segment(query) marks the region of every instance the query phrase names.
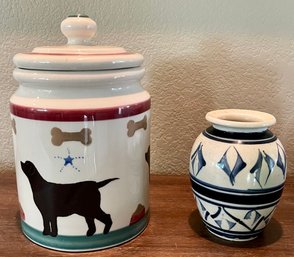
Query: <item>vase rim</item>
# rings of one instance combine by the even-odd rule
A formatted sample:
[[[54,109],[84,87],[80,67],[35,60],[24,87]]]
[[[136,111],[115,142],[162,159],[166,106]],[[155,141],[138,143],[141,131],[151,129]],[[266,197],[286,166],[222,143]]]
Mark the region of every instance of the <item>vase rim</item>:
[[[206,120],[212,123],[214,127],[221,130],[237,132],[260,132],[265,130],[276,123],[276,118],[272,115],[268,113],[253,110],[239,109],[223,109],[219,110],[216,110],[206,113]]]

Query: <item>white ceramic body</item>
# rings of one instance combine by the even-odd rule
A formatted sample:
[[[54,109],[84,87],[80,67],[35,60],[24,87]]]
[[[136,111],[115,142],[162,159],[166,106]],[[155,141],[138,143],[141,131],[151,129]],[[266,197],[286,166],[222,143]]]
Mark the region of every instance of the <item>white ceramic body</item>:
[[[22,227],[25,235],[35,242],[46,247],[67,251],[83,251],[106,248],[128,241],[140,233],[147,225],[149,213],[149,169],[150,125],[150,95],[142,89],[139,80],[145,71],[141,68],[131,70],[132,75],[137,74],[133,79],[128,79],[129,70],[124,70],[121,75],[120,70],[101,72],[72,72],[28,71],[28,75],[24,75],[25,71],[17,69],[14,74],[15,78],[21,81],[19,88],[11,98],[11,117],[13,124],[13,137],[15,153],[15,163],[17,178],[17,185],[20,207],[22,215]],[[97,203],[103,211],[111,216],[112,221],[111,230],[104,234],[104,225],[99,219],[95,219],[96,232],[92,236],[87,235],[88,227],[84,216],[78,214],[73,211],[67,215],[57,217],[58,235],[44,235],[44,219],[37,205],[32,186],[22,168],[22,163],[32,162],[35,166],[43,179],[50,183],[62,186],[87,181],[93,181],[97,182],[113,178],[118,178],[99,189],[101,197],[101,203]],[[53,143],[52,128],[57,128],[66,133],[79,133],[83,128],[90,132],[90,143],[84,143],[73,138],[66,139],[59,145]],[[132,135],[128,135],[128,125],[130,121],[135,123],[145,120],[145,127],[138,127]],[[48,208],[55,208],[55,198],[42,200],[47,202]],[[72,198],[79,194],[74,189]],[[88,201],[86,196],[84,202]]]
[[[222,238],[235,241],[250,240],[256,237],[264,228],[272,216],[282,193],[283,188],[286,176],[286,158],[284,149],[280,141],[269,131],[257,132],[245,132],[240,128],[235,133],[234,130],[228,132],[223,126],[223,131],[210,127],[198,136],[192,148],[190,159],[190,174],[193,192],[201,217],[210,232]]]

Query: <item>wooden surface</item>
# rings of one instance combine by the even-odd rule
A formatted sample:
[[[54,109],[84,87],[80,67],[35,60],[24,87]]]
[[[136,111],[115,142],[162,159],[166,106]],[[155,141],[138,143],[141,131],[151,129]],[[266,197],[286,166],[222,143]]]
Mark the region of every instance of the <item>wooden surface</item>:
[[[263,233],[258,239],[245,243],[237,243],[227,242],[216,238],[208,233],[203,225],[197,212],[190,188],[188,176],[151,176],[151,220],[146,230],[138,237],[134,240],[121,246],[106,250],[87,253],[67,253],[54,251],[43,248],[32,243],[23,236],[19,227],[19,215],[15,181],[15,175],[11,173],[1,173],[0,187],[0,257],[7,257],[14,256],[31,257],[40,256],[44,257],[49,256],[129,256],[137,257],[142,256],[199,256],[203,257],[214,256],[239,257],[237,256],[248,257],[259,256],[268,257],[272,256],[279,257],[288,256],[286,257],[294,256],[294,177],[288,177],[285,190],[278,208],[275,213],[273,218]]]

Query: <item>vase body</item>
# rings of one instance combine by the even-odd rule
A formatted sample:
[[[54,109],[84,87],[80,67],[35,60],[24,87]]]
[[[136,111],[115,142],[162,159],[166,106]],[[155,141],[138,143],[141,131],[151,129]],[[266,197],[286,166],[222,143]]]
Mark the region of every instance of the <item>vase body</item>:
[[[216,115],[212,112],[207,114],[207,119],[214,124],[202,132],[195,141],[190,155],[190,175],[193,193],[202,219],[208,230],[213,234],[224,239],[235,241],[244,241],[253,239],[259,235],[270,220],[276,208],[282,193],[286,176],[286,157],[284,149],[278,138],[261,123],[263,113],[241,110],[219,110]],[[223,118],[227,115],[229,117],[231,112],[235,118]],[[274,118],[269,116],[272,120],[268,123],[271,125],[275,122]],[[237,118],[239,112],[241,118]],[[259,116],[260,120],[256,122]],[[246,117],[242,114],[246,113]]]
[[[87,65],[106,65],[107,61],[99,59],[101,55],[97,54],[97,60],[84,64],[80,68],[77,60],[90,57],[88,53],[82,55],[70,53],[71,54],[56,54],[58,70],[35,69],[19,67],[14,72],[14,77],[21,84],[10,100],[18,194],[20,208],[22,229],[25,235],[34,242],[48,248],[65,251],[87,251],[107,248],[126,242],[140,234],[147,225],[149,217],[149,192],[150,96],[141,86],[139,82],[145,71],[140,66],[121,69],[117,66],[112,70],[81,70]],[[51,58],[54,54],[38,53],[31,56],[17,56],[14,61],[18,66],[30,63],[29,58]],[[103,53],[102,58],[114,58],[116,54]],[[76,65],[76,70],[62,70],[62,65],[67,69]],[[67,62],[68,58],[73,58],[72,64]],[[128,54],[121,54],[123,59]],[[40,66],[47,63],[40,61]],[[66,60],[59,59],[65,56]]]

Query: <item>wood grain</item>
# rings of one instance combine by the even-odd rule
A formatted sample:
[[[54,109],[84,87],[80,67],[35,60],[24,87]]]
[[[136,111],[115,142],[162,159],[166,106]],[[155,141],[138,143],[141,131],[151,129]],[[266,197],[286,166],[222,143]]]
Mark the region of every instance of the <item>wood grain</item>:
[[[150,192],[151,202],[151,219],[148,227],[139,237],[132,241],[123,245],[110,249],[97,252],[83,253],[67,253],[54,251],[43,248],[32,243],[24,237],[19,228],[19,215],[15,179],[15,175],[10,172],[1,174],[0,187],[0,257],[21,256],[29,257],[64,256],[131,256],[136,257],[145,256],[201,256],[208,257],[212,256],[255,257],[255,256],[272,257],[294,256],[294,227],[293,223],[294,211],[294,177],[288,177],[285,190],[280,203],[270,223],[263,233],[258,239],[245,243],[239,243],[227,242],[216,238],[207,232],[201,221],[190,189],[190,185],[188,176],[151,176],[151,188]]]

